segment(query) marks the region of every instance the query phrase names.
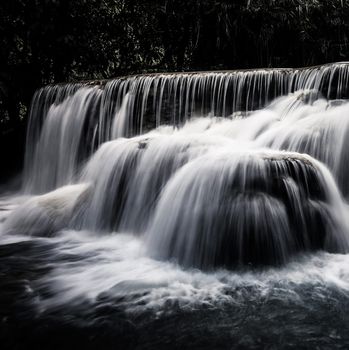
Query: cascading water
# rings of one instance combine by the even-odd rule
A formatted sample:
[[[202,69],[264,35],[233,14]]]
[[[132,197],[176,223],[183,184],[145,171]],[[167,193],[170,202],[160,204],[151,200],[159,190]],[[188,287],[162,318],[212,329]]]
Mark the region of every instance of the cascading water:
[[[4,244],[26,240],[49,250],[49,273],[36,280],[32,287],[40,292],[40,309],[59,308],[63,305],[80,305],[83,300],[98,303],[113,303],[123,310],[137,313],[152,309],[160,313],[173,309],[214,308],[256,302],[262,298],[270,300],[296,300],[308,297],[299,289],[316,288],[318,294],[310,299],[315,304],[333,288],[345,294],[349,291],[348,260],[349,244],[348,179],[349,143],[349,63],[340,63],[304,69],[257,70],[234,72],[180,73],[132,76],[105,82],[48,86],[38,91],[34,97],[29,124],[22,196],[4,199],[0,227]]]
[[[144,75],[121,78],[106,82],[47,86],[37,92],[33,100],[28,130],[26,159],[25,160],[25,188],[28,192],[41,193],[55,188],[70,181],[77,170],[77,163],[92,154],[101,143],[121,136],[128,137],[143,133],[161,125],[180,126],[192,117],[215,116],[235,118],[265,106],[277,97],[300,90],[312,90],[313,94],[308,98],[313,102],[322,94],[328,99],[340,99],[349,97],[349,63],[338,63],[306,69],[269,69],[225,72],[183,73]],[[45,166],[50,158],[50,167]],[[46,144],[51,140],[50,147]]]

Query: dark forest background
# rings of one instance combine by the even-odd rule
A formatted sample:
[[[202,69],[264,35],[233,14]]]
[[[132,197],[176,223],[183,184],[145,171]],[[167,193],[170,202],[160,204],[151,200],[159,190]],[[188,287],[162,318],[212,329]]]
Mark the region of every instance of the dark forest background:
[[[0,0],[0,146],[2,151],[22,155],[27,112],[34,91],[41,86],[49,83],[92,79],[109,78],[132,73],[170,71],[237,69],[242,68],[307,66],[348,59],[349,19],[349,1],[343,0],[236,0],[230,1],[204,0]],[[19,160],[7,156],[10,168]]]

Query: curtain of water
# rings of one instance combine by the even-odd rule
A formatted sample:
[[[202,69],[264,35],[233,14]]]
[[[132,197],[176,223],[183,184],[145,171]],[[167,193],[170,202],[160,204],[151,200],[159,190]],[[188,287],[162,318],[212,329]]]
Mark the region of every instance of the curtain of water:
[[[337,63],[306,69],[273,69],[221,72],[183,73],[143,75],[115,79],[102,84],[72,84],[48,86],[39,90],[34,96],[29,120],[24,177],[25,188],[27,192],[41,193],[56,188],[65,183],[69,183],[77,172],[80,162],[92,154],[101,143],[119,137],[128,137],[142,133],[164,124],[175,126],[180,126],[192,117],[213,116],[236,118],[263,107],[275,98],[301,89],[317,91],[310,98],[314,100],[321,94],[330,99],[349,98],[348,83],[348,63]]]

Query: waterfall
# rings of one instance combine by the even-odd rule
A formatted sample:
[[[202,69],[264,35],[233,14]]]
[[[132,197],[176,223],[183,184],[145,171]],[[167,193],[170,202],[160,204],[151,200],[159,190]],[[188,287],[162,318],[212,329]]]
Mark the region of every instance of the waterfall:
[[[340,197],[327,171],[309,157],[286,153],[238,154],[224,153],[202,157],[184,167],[176,174],[166,187],[158,203],[153,221],[149,230],[149,245],[153,254],[157,257],[168,259],[174,258],[183,265],[190,267],[209,268],[219,266],[232,267],[238,264],[285,263],[296,252],[304,250],[324,249],[331,252],[348,252],[348,226],[337,218],[338,212],[345,216],[345,209],[339,205]]]
[[[11,235],[15,232],[35,236],[53,236],[62,230],[87,231],[102,235],[112,232],[140,237],[144,251],[151,259],[175,262],[185,267],[207,270],[223,267],[231,269],[244,265],[284,264],[300,253],[307,254],[321,250],[333,253],[347,253],[349,249],[349,226],[347,200],[349,195],[348,172],[349,92],[349,63],[337,63],[305,69],[274,69],[221,72],[153,74],[124,77],[104,82],[58,85],[41,88],[34,96],[28,131],[24,192],[31,198],[10,213],[4,224],[5,231]]]
[[[32,154],[28,154],[26,164],[30,163],[30,167],[34,170],[31,172],[26,172],[27,186],[34,188],[39,192],[44,192],[50,189],[54,189],[71,181],[76,172],[79,159],[90,153],[89,149],[94,149],[95,123],[93,120],[93,114],[97,107],[98,99],[101,92],[97,87],[90,88],[82,87],[73,94],[67,97],[59,104],[54,103],[49,107],[40,133],[34,132],[30,137],[37,145],[30,148],[34,150]],[[89,144],[85,144],[86,138],[90,139]]]
[[[108,81],[47,86],[37,91],[33,99],[29,121],[24,174],[26,192],[39,193],[54,189],[63,184],[69,183],[77,172],[80,163],[90,156],[102,143],[117,137],[130,137],[153,129],[161,125],[181,126],[192,117],[201,116],[216,116],[234,118],[264,107],[276,98],[300,90],[313,90],[312,101],[316,100],[321,94],[330,100],[348,98],[349,64],[344,62],[303,69],[264,69],[240,71],[189,73],[176,73],[141,75],[123,77]],[[61,169],[59,174],[47,168],[48,158],[53,166]]]

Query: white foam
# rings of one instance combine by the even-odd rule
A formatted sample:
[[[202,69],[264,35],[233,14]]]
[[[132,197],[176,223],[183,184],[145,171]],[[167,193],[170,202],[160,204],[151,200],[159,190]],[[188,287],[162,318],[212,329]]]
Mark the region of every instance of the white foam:
[[[153,260],[144,255],[142,240],[131,235],[119,233],[108,236],[99,237],[87,232],[66,231],[54,241],[58,243],[55,254],[59,255],[72,254],[71,262],[59,262],[50,274],[35,285],[49,287],[55,296],[40,302],[42,308],[53,308],[82,303],[86,301],[93,302],[104,294],[104,297],[121,305],[130,313],[148,309],[157,312],[163,312],[175,305],[183,309],[194,309],[198,307],[218,307],[226,303],[243,303],[262,298],[290,298],[295,301],[302,300],[301,292],[303,287],[310,288],[317,297],[323,296],[330,287],[349,295],[349,255],[321,253],[310,256],[301,256],[283,268],[270,268],[260,271],[231,271],[221,270],[209,273],[204,273],[198,270],[184,270],[172,263]]]

